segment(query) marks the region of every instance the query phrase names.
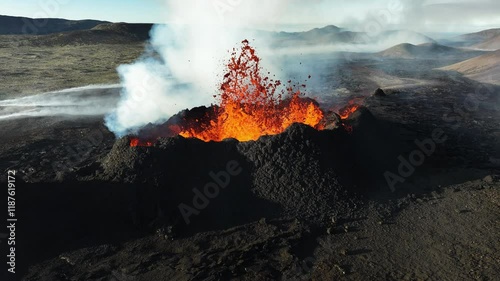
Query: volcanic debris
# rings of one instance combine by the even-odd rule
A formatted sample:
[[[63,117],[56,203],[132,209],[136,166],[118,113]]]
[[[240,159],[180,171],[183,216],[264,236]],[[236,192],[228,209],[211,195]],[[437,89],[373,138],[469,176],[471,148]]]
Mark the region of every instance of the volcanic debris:
[[[336,126],[332,129],[319,131],[309,126],[295,123],[281,134],[270,136],[263,136],[256,141],[240,142],[234,139],[228,139],[221,142],[205,142],[193,138],[187,139],[180,136],[160,138],[150,147],[131,147],[129,137],[118,139],[111,151],[102,162],[102,172],[97,176],[98,180],[109,181],[140,186],[141,201],[137,205],[145,205],[154,209],[142,217],[147,221],[156,220],[160,212],[169,223],[177,224],[185,219],[179,210],[179,205],[190,206],[197,210],[189,219],[189,223],[196,221],[198,226],[223,227],[261,218],[280,216],[318,220],[328,220],[325,216],[335,211],[350,208],[355,202],[356,180],[359,170],[355,163],[357,159],[353,138],[354,134],[343,126]],[[345,120],[354,131],[364,127],[375,128],[373,115],[365,108],[360,108],[353,118]],[[204,194],[207,186],[215,183],[220,187],[215,196]],[[229,164],[239,168],[240,172],[227,178]],[[340,121],[338,115],[333,115],[332,120]],[[196,204],[207,205],[197,209]]]
[[[378,88],[374,93],[372,96],[377,97],[383,97],[387,96],[385,92],[380,88]]]

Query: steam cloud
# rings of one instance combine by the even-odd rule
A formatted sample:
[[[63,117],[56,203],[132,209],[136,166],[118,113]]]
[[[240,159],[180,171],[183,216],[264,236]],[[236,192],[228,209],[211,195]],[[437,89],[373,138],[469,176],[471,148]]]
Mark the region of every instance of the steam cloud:
[[[133,64],[120,66],[118,70],[124,88],[121,99],[116,110],[105,118],[108,128],[118,136],[128,134],[149,123],[160,123],[182,110],[201,105],[208,105],[214,101],[213,95],[217,92],[217,85],[221,82],[225,64],[229,58],[230,51],[245,39],[253,40],[257,35],[250,29],[256,24],[266,24],[267,19],[275,18],[280,7],[287,4],[285,0],[276,1],[206,0],[202,1],[192,0],[167,0],[166,5],[166,25],[156,25],[151,32],[151,42],[142,58]],[[257,46],[266,40],[256,40]]]
[[[293,40],[277,49],[276,44],[277,33],[256,31],[260,29],[279,30],[277,19],[293,17],[302,14],[297,7],[303,8],[307,11],[324,11],[328,7],[337,12],[337,5],[324,0],[317,0],[306,5],[297,0],[254,0],[250,1],[236,0],[166,0],[165,11],[165,25],[156,25],[151,32],[151,41],[142,57],[133,64],[120,66],[118,70],[123,88],[120,101],[114,112],[106,116],[106,125],[119,137],[131,133],[150,123],[161,123],[180,111],[185,109],[212,103],[221,81],[232,49],[240,46],[241,40],[248,39],[260,54],[263,69],[276,75],[275,79],[286,81],[290,78],[299,81],[313,73],[311,69],[286,61],[306,54],[330,54],[334,52],[378,52],[400,43],[408,43],[419,44],[429,42],[424,35],[404,31],[388,33],[365,34],[366,38],[352,42],[320,42],[313,44],[295,44]],[[389,29],[401,19],[401,14],[408,11],[406,0],[396,5],[390,5],[382,9],[382,15],[376,23],[383,29]],[[359,22],[358,31],[362,31],[366,23]],[[290,72],[301,77],[289,77]],[[316,87],[309,81],[308,86]],[[373,11],[381,11],[379,6]]]
[[[119,98],[119,93],[120,85],[92,85],[84,87],[74,88],[59,91],[50,92],[24,97],[4,100],[0,101],[0,120],[16,118],[50,116],[101,116],[110,112],[115,108]]]

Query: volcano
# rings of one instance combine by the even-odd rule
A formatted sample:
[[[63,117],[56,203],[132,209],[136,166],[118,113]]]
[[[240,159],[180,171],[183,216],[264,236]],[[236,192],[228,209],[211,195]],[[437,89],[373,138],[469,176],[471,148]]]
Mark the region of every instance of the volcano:
[[[188,138],[195,138],[205,141],[221,141],[225,139],[236,139],[240,141],[247,141],[256,140],[261,136],[281,134],[291,125],[295,123],[305,124],[319,130],[323,130],[328,126],[332,127],[332,112],[327,117],[324,111],[314,99],[306,98],[302,91],[306,88],[306,84],[294,85],[290,79],[284,89],[281,80],[274,80],[261,74],[260,60],[254,48],[250,46],[248,40],[243,40],[241,50],[233,49],[220,90],[219,94],[214,96],[219,103],[210,107],[202,107],[184,111],[173,117],[158,128],[153,125],[148,126],[131,139],[130,146],[151,146],[158,137],[167,137],[179,135]],[[356,104],[350,104],[341,110],[340,117],[345,120],[360,106]]]
[[[140,216],[149,223],[158,219],[157,214],[162,213],[165,224],[204,230],[240,224],[263,217],[283,216],[322,219],[325,215],[341,210],[349,210],[349,204],[354,204],[359,183],[354,172],[360,169],[356,163],[358,156],[359,134],[352,134],[359,129],[372,128],[376,134],[377,122],[368,109],[359,105],[359,100],[354,100],[337,110],[323,109],[316,100],[306,97],[303,92],[307,85],[294,85],[290,80],[285,87],[282,82],[261,75],[260,58],[245,39],[240,50],[234,49],[218,95],[214,96],[219,103],[208,107],[202,106],[180,112],[162,124],[149,124],[132,136],[127,136],[118,140],[111,151],[101,164],[101,173],[96,177],[100,181],[108,181],[142,186],[147,201],[137,204],[147,206],[156,206],[157,210]],[[232,216],[226,216],[223,212],[237,212]],[[236,175],[230,171],[240,171]]]
[[[331,213],[348,210],[356,203],[357,193],[364,190],[360,178],[373,182],[370,172],[379,175],[379,161],[370,151],[384,152],[383,140],[379,138],[379,124],[367,108],[360,107],[344,121],[336,114],[328,115],[336,122],[321,131],[305,124],[294,123],[280,134],[260,137],[254,141],[239,141],[233,138],[218,142],[214,141],[206,142],[197,138],[186,138],[181,135],[161,137],[147,145],[130,147],[131,137],[124,137],[116,141],[110,153],[102,160],[99,174],[81,178],[85,180],[111,182],[141,187],[141,202],[136,203],[151,211],[141,211],[140,217],[148,224],[158,219],[158,213],[170,225],[191,231],[198,231],[236,225],[264,217],[286,216],[322,220]],[[168,131],[169,123],[162,126],[154,126],[145,134],[156,135]],[[206,113],[208,108],[198,108],[182,114],[193,116]],[[365,143],[366,138],[378,149],[356,147]],[[241,172],[231,177],[228,165],[234,165]],[[357,163],[367,163],[368,167],[362,167]]]

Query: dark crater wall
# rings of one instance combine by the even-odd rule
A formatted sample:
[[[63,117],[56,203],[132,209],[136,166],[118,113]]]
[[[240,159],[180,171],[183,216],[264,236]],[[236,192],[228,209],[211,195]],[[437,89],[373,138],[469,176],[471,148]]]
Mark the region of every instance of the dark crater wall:
[[[146,206],[147,211],[141,210],[142,219],[146,221],[157,220],[160,215],[160,224],[185,225],[178,205],[184,204],[192,207],[197,202],[203,203],[197,191],[203,194],[206,184],[218,183],[216,174],[226,173],[228,163],[236,163],[242,172],[231,177],[227,186],[221,188],[213,200],[208,197],[209,205],[191,218],[189,228],[193,229],[198,225],[212,228],[223,227],[265,217],[285,216],[306,218],[317,220],[355,204],[359,194],[374,188],[375,177],[379,176],[380,162],[375,157],[384,158],[384,140],[380,140],[381,133],[377,121],[367,109],[362,108],[345,124],[352,127],[351,133],[342,126],[332,130],[318,131],[306,125],[294,124],[283,133],[275,136],[265,136],[256,141],[244,142],[229,139],[222,142],[205,142],[195,139],[186,139],[182,137],[159,138],[152,147],[130,147],[128,137],[118,140],[111,151],[102,161],[101,166],[90,169],[94,174],[79,173],[82,180],[130,184],[140,186],[140,206]],[[380,146],[375,154],[370,153],[374,146]],[[363,129],[365,133],[355,133]]]

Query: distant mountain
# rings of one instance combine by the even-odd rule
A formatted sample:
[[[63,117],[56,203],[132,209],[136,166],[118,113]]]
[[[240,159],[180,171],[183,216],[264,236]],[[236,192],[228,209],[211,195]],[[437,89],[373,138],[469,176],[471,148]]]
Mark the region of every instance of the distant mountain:
[[[435,40],[427,36],[417,32],[405,30],[394,30],[392,31],[388,31],[382,32],[377,36],[372,36],[377,39],[374,41],[388,40],[392,40],[399,41],[399,43],[408,43],[416,45],[430,43],[437,43]]]
[[[455,71],[459,72],[463,74],[467,77],[481,82],[495,84],[500,85],[500,50],[496,50],[498,51],[491,52],[478,57],[473,58],[465,61],[441,68],[439,68],[440,70]]]
[[[140,40],[148,40],[150,31],[154,24],[140,24],[118,23],[104,23],[106,24],[101,24],[91,29],[97,31],[101,31],[110,32],[118,34],[122,34],[128,36],[133,36]]]
[[[32,45],[47,46],[81,45],[108,44],[124,44],[145,41],[149,39],[149,33],[153,25],[151,24],[137,24],[115,23],[104,23],[96,26],[89,30],[82,30],[52,34],[36,37],[31,40]]]
[[[492,29],[484,30],[479,32],[466,34],[458,36],[457,39],[465,42],[469,42],[472,44],[477,44],[482,42],[487,41],[499,35],[500,35],[500,28],[496,28],[498,29]]]
[[[317,28],[303,32],[280,32],[269,34],[270,41],[272,46],[277,47],[315,46],[322,45],[355,45],[384,44],[389,46],[399,43],[406,42],[415,44],[430,43],[436,43],[433,39],[422,34],[410,31],[386,31],[374,35],[363,32],[358,32],[348,31],[338,27],[330,25],[322,28]]]
[[[472,46],[474,48],[485,50],[499,50],[500,48],[500,34]]]
[[[277,32],[269,34],[273,41],[273,45],[280,46],[287,46],[297,44],[306,45],[325,44],[329,44],[336,41],[339,42],[344,42],[351,41],[352,36],[351,32],[342,32],[340,28],[332,25],[321,28],[316,28],[308,31],[302,32]]]
[[[152,24],[140,24],[112,23],[92,20],[74,21],[59,19],[33,19],[16,17],[0,16],[0,34],[32,34],[40,36],[26,39],[27,44],[50,46],[69,45],[102,44],[118,44],[148,40]],[[422,34],[410,31],[387,31],[376,34],[370,34],[363,32],[355,32],[346,30],[333,25],[322,27],[303,32],[262,32],[270,46],[275,48],[320,47],[327,46],[327,51],[332,51],[329,46],[337,46],[344,51],[353,49],[357,52],[371,52],[378,51],[393,45],[404,42],[413,44],[434,43],[434,40]]]
[[[402,43],[381,52],[377,53],[378,56],[388,58],[418,59],[435,59],[450,58],[459,57],[463,59],[481,55],[484,52],[466,50],[440,45],[436,43],[428,43],[417,45],[406,43]]]
[[[461,35],[456,37],[446,43],[451,46],[456,46],[474,48],[486,50],[496,50],[500,49],[500,28],[495,29],[491,29],[478,32]]]
[[[35,19],[20,17],[4,16],[0,15],[0,35],[18,35],[22,34],[37,35],[41,35],[71,31],[86,30],[93,28],[96,26],[108,22],[93,20],[80,20],[76,21],[61,19]]]

